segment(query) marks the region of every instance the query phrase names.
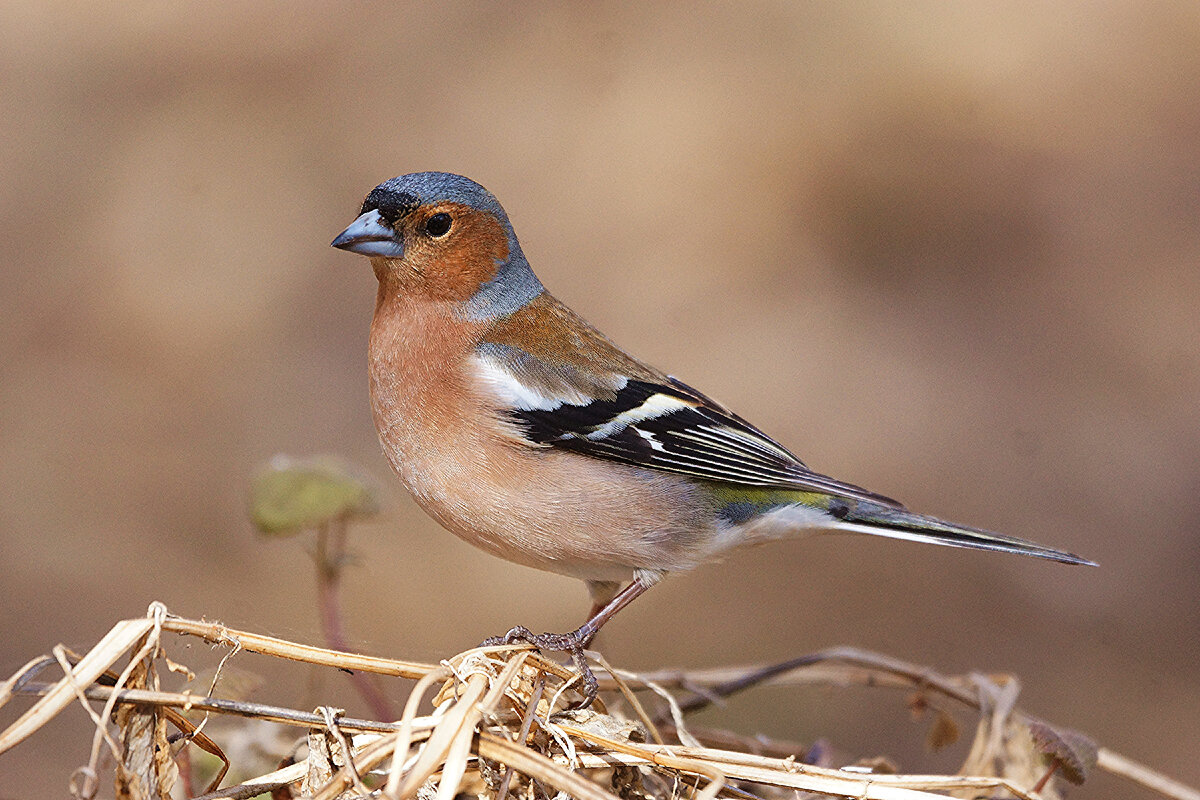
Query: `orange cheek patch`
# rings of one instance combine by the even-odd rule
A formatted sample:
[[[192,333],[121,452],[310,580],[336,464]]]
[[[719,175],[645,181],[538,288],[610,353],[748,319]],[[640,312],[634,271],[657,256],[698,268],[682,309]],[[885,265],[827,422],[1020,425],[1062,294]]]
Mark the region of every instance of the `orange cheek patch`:
[[[509,250],[506,231],[493,216],[459,204],[446,204],[435,209],[451,213],[454,218],[453,228],[445,241],[426,241],[421,248],[419,269],[423,277],[424,291],[432,299],[440,300],[463,301],[473,296],[482,284],[494,278],[497,272],[497,263],[507,259]]]

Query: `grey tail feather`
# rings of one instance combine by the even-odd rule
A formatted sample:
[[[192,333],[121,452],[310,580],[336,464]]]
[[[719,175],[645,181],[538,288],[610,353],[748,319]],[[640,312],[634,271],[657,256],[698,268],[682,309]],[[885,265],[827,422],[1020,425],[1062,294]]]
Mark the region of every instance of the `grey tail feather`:
[[[950,522],[900,509],[860,501],[851,506],[841,518],[836,529],[894,538],[959,547],[1012,553],[1047,559],[1069,564],[1097,566],[1095,562],[1071,553],[1041,545],[1025,540]]]

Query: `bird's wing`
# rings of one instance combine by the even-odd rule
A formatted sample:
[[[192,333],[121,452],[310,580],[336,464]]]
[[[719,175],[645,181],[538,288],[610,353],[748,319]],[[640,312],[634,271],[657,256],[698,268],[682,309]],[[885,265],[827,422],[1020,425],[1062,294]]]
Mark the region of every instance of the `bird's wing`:
[[[746,486],[813,492],[873,502],[900,510],[903,506],[895,500],[809,470],[800,460],[761,431],[720,404],[682,382],[637,363],[637,369],[596,369],[608,359],[596,359],[594,347],[586,369],[564,360],[548,361],[511,345],[488,342],[476,349],[476,366],[495,395],[503,401],[505,416],[514,423],[519,436],[534,444],[561,448],[595,457],[697,478]],[[630,366],[623,353],[620,367]]]

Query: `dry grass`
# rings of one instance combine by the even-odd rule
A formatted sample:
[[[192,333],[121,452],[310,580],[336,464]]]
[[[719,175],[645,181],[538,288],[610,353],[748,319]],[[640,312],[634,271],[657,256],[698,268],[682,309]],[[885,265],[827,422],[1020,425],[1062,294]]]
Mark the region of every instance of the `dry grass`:
[[[603,694],[590,710],[565,710],[580,699],[575,673],[521,646],[473,649],[433,665],[338,652],[173,616],[155,603],[146,619],[123,620],[81,658],[58,646],[51,656],[34,659],[0,687],[0,707],[19,695],[41,695],[0,736],[0,753],[19,744],[72,704],[79,701],[96,722],[91,758],[71,781],[76,797],[96,796],[107,755],[115,765],[116,796],[141,800],[189,796],[202,798],[375,797],[450,800],[464,793],[489,800],[542,800],[564,794],[582,800],[844,797],[885,800],[952,797],[1058,798],[1068,782],[1082,782],[1092,765],[1139,783],[1167,797],[1198,800],[1200,793],[1015,708],[1016,681],[986,676],[949,677],[886,657],[849,649],[834,649],[770,667],[636,675],[612,668],[597,654]],[[788,747],[729,731],[688,732],[686,714],[714,699],[762,683],[890,686],[912,690],[911,704],[934,715],[934,737],[955,738],[956,727],[936,703],[951,700],[979,711],[972,748],[958,776],[887,774],[885,764],[838,769],[804,763],[803,753],[784,754]],[[353,719],[329,707],[307,712],[203,694],[160,691],[160,670],[191,674],[163,651],[164,632],[194,637],[228,648],[217,674],[242,650],[323,667],[415,679],[416,683],[398,720]],[[308,730],[306,739],[289,747],[290,756],[266,769],[260,764],[240,763],[204,731],[218,714]],[[206,757],[211,766],[207,789],[192,790]],[[66,673],[57,682],[35,683],[50,666]],[[229,770],[241,777],[236,785],[219,788]],[[274,736],[256,727],[249,734],[266,741]]]

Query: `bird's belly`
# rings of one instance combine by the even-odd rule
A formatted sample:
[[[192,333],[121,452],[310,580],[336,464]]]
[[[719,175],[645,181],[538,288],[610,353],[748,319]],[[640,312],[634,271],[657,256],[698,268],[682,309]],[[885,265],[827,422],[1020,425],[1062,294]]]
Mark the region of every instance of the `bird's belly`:
[[[693,568],[710,554],[716,531],[696,486],[683,478],[549,448],[534,449],[476,431],[476,436],[442,437],[436,449],[424,447],[420,441],[399,441],[380,432],[391,464],[420,506],[443,526],[471,544],[512,562],[588,580],[628,581],[635,569],[673,571]]]

